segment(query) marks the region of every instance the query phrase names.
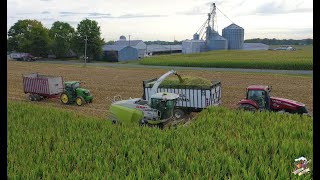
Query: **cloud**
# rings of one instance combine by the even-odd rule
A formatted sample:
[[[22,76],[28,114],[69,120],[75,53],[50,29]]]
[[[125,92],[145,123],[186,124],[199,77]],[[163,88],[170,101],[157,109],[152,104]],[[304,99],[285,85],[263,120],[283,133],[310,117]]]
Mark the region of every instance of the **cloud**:
[[[47,11],[43,11],[43,12],[40,13],[42,14],[49,14],[51,13]]]
[[[297,2],[299,3],[295,5],[295,8],[291,8],[287,7],[290,6],[284,2],[286,1],[282,1],[280,2],[269,2],[261,5],[256,8],[256,11],[252,12],[252,14],[261,15],[267,15],[282,14],[299,13],[312,12],[313,10],[313,8],[300,8],[301,2]]]
[[[53,1],[51,0],[39,0],[42,1]]]
[[[166,15],[151,15],[137,14],[126,14],[122,15],[115,18],[143,18],[158,17],[166,17]]]
[[[90,13],[87,15],[92,16],[109,16],[112,14],[108,13],[99,13],[93,12],[95,13]]]

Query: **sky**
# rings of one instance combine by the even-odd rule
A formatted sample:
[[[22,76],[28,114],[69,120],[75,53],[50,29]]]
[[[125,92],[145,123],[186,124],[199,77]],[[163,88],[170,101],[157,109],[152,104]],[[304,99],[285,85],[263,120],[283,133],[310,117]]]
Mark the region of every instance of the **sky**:
[[[55,21],[60,21],[67,22],[76,29],[81,20],[88,19],[97,21],[101,31],[101,36],[107,41],[114,40],[118,40],[121,35],[128,37],[130,34],[130,39],[140,39],[146,41],[152,41],[156,40],[169,41],[191,39],[207,19],[207,14],[210,10],[212,2],[216,4],[217,9],[215,30],[221,35],[223,29],[233,22],[244,29],[245,34],[244,39],[261,38],[298,39],[313,38],[313,0],[207,0],[76,0],[7,0],[7,30],[19,20],[28,19],[35,19],[42,22],[45,27],[50,28]]]

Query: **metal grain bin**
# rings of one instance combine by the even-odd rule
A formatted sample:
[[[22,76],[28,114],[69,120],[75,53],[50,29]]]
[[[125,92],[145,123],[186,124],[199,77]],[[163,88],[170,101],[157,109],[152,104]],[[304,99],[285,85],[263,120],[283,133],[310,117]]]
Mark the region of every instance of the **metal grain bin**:
[[[207,40],[207,49],[210,50],[226,50],[228,48],[228,44],[227,39],[226,39],[221,36],[216,32],[212,32]]]
[[[201,40],[186,40],[182,42],[182,53],[185,54],[198,53],[206,51],[205,41]]]
[[[241,27],[233,23],[232,24],[226,27],[222,30],[222,36],[228,40],[228,49],[241,49],[243,48],[244,38],[244,29]]]
[[[193,36],[193,40],[199,40],[199,34],[195,33]]]

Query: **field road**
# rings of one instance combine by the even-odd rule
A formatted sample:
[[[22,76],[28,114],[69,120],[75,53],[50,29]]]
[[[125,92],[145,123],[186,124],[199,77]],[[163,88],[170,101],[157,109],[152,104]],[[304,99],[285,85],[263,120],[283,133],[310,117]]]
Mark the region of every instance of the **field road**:
[[[167,69],[174,69],[195,70],[204,70],[208,71],[225,72],[237,72],[258,73],[262,73],[283,74],[287,74],[306,75],[313,75],[313,71],[311,70],[281,70],[261,69],[250,69],[230,68],[213,68],[193,67],[189,67],[169,66],[152,66],[148,65],[128,64],[108,63],[102,62],[104,63],[95,62],[91,62],[86,64],[89,66],[94,66],[115,67],[121,67],[142,68],[146,68]],[[38,60],[37,62],[43,63],[62,64],[64,64],[83,65],[85,63],[70,61],[63,61],[53,60],[55,61],[49,60],[51,61],[45,60]]]

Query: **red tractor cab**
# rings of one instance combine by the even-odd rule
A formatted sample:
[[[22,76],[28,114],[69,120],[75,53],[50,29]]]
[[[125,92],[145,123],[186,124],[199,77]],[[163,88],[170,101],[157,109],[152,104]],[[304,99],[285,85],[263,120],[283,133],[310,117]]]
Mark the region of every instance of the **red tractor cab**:
[[[270,97],[271,91],[271,86],[257,85],[252,85],[248,87],[247,88],[246,95],[246,99],[241,100],[238,104],[238,108],[241,109],[245,110],[254,111],[261,110],[259,111],[265,110],[279,112],[295,113],[300,114],[307,114],[308,112],[306,108],[305,104],[295,101],[287,99],[275,97]]]

